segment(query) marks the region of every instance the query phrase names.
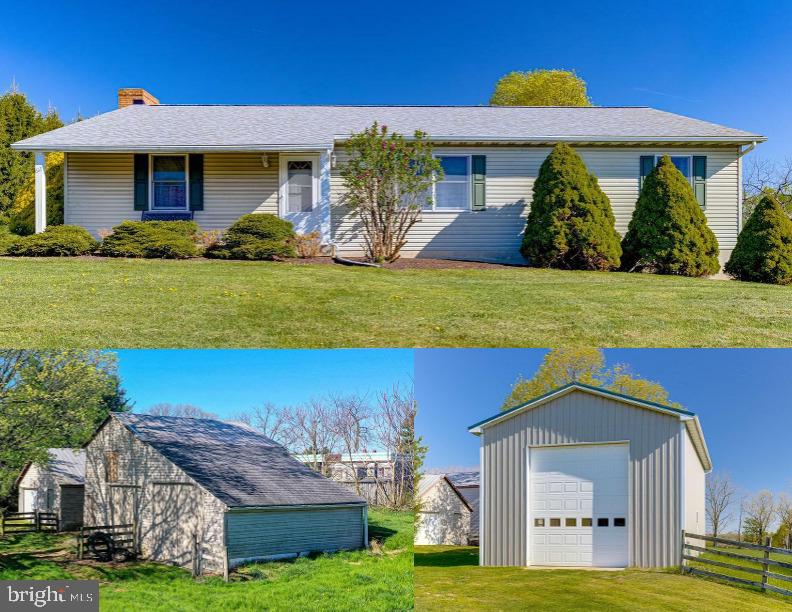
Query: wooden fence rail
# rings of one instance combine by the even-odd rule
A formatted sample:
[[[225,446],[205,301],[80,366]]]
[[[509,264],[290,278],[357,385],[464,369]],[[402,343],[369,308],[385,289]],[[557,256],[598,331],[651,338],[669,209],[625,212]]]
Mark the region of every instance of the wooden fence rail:
[[[108,534],[116,545],[121,545],[131,551],[134,556],[139,555],[137,532],[137,527],[135,523],[130,524],[114,525],[86,526],[81,527],[77,537],[78,553],[78,559],[83,559],[85,554],[87,542],[92,534],[100,531]]]
[[[14,534],[38,532],[54,532],[56,533],[60,531],[59,519],[57,513],[47,512],[35,511],[33,512],[6,512],[0,515],[0,537],[10,534]]]
[[[682,556],[680,566],[683,573],[714,578],[758,588],[763,592],[770,591],[792,597],[792,574],[780,573],[777,569],[792,570],[792,550],[770,546],[770,537],[764,545],[737,541],[697,534],[687,533],[682,530]],[[717,572],[721,568],[759,577],[757,579],[744,578]],[[719,548],[718,545],[739,549],[761,552],[761,556],[753,556]],[[790,583],[789,588],[780,587],[769,583],[769,579]],[[727,562],[733,560],[752,563],[755,567]],[[786,560],[771,559],[771,554],[788,556]],[[704,545],[693,545],[687,540],[699,540]],[[726,560],[708,558],[713,554]],[[705,565],[707,569],[690,564]],[[709,555],[705,558],[701,555]]]

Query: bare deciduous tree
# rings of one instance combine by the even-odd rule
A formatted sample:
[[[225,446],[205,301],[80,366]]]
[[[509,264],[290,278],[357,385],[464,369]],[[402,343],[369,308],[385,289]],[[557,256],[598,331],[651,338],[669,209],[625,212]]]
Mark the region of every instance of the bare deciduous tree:
[[[769,190],[773,193],[787,214],[792,214],[792,158],[788,158],[781,162],[774,162],[768,159],[754,158],[745,165],[743,176],[743,219],[747,220],[760,200],[763,193]]]
[[[712,473],[707,476],[706,483],[706,514],[712,528],[712,533],[715,538],[731,519],[731,507],[736,490],[732,483],[729,475],[722,473]]]
[[[395,385],[392,389],[383,391],[377,395],[376,406],[372,416],[372,427],[378,439],[394,457],[393,464],[392,487],[381,487],[389,501],[391,507],[398,508],[410,506],[414,488],[412,487],[415,446],[412,442],[415,438],[414,425],[416,406],[412,388],[405,389]]]
[[[752,521],[757,528],[760,543],[768,532],[771,524],[776,516],[776,504],[772,492],[767,490],[763,490],[752,497],[745,500],[744,509],[746,517],[746,521]]]
[[[340,445],[341,455],[341,462],[346,464],[355,485],[356,494],[360,494],[360,482],[362,478],[352,455],[364,449],[370,440],[370,429],[368,420],[371,415],[371,409],[366,399],[362,396],[354,394],[352,395],[331,395],[328,400],[332,411],[332,428]]]
[[[280,408],[270,402],[254,407],[245,412],[239,413],[233,418],[259,431],[264,435],[281,445],[291,449],[294,444],[294,437],[289,416],[289,408]]]
[[[145,410],[146,414],[157,416],[184,417],[192,418],[219,419],[218,415],[204,410],[196,406],[189,404],[181,404],[159,403],[151,406]]]
[[[310,455],[309,466],[316,471],[325,474],[326,470],[325,455],[330,452],[337,446],[338,440],[332,412],[324,402],[318,399],[314,399],[287,412],[287,425],[291,442],[290,450],[296,453]]]

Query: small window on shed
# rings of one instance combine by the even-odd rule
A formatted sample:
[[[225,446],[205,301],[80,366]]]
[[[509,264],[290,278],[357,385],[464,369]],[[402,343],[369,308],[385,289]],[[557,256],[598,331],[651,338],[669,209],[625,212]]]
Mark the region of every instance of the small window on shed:
[[[543,518],[536,518],[534,521],[534,526],[537,527],[545,527],[545,519]]]
[[[597,526],[600,527],[608,527],[609,525],[609,519],[607,518],[598,518],[597,521]]]
[[[566,518],[565,521],[565,526],[568,527],[577,527],[577,519],[575,518]]]
[[[561,519],[559,518],[550,518],[550,527],[560,527],[561,525]]]
[[[118,451],[107,451],[105,454],[105,471],[106,481],[112,483],[118,481]]]
[[[592,518],[582,518],[581,521],[581,526],[586,527],[591,527],[592,525]]]
[[[624,527],[626,526],[626,522],[625,518],[619,518],[614,518],[614,524],[613,522],[614,527]]]

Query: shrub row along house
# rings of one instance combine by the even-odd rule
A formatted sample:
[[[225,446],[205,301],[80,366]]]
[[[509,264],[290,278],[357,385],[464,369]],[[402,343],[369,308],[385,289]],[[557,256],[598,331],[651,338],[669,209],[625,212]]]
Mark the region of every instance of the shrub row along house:
[[[165,105],[141,88],[119,90],[120,109],[15,143],[13,148],[38,153],[36,230],[45,227],[43,152],[66,152],[64,209],[65,223],[86,227],[95,236],[127,219],[195,219],[203,229],[224,229],[245,213],[267,212],[293,222],[297,233],[318,232],[322,243],[342,255],[361,255],[364,237],[358,220],[345,205],[340,168],[347,157],[344,144],[376,121],[397,133],[427,132],[445,174],[432,188],[432,200],[408,235],[402,255],[516,261],[539,167],[554,145],[565,142],[575,147],[609,199],[618,233],[625,234],[642,182],[662,155],[667,155],[691,185],[719,245],[721,262],[727,261],[741,227],[741,157],[765,137],[755,134],[644,107],[517,107]]]
[[[364,548],[367,544],[367,505],[365,500],[292,458],[286,449],[245,425],[205,419],[113,413],[100,427],[79,457],[84,479],[84,512],[80,516],[86,527],[134,525],[143,558],[188,568],[196,574],[227,573],[232,567],[249,561],[277,559],[315,552]],[[39,500],[48,486],[40,477],[33,484],[34,472],[27,468],[20,478],[20,508],[28,508],[28,499]],[[56,454],[46,472],[57,471],[65,452]],[[58,512],[58,504],[66,505],[66,496],[55,497],[47,507]],[[27,494],[27,485],[37,490]]]
[[[681,532],[705,533],[705,474],[713,468],[698,418],[690,412],[575,382],[471,426],[469,431],[480,437],[480,564],[487,566],[531,566],[657,567],[677,565],[681,559]]]

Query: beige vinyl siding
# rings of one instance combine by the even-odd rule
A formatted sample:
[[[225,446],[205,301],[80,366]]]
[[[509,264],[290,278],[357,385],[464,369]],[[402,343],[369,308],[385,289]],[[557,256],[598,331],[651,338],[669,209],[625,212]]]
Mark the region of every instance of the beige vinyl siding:
[[[126,220],[140,220],[141,212],[134,210],[133,171],[133,154],[69,153],[67,157],[67,171],[65,205],[65,223],[85,226],[94,236]],[[195,211],[195,219],[204,230],[225,229],[242,215],[255,212],[278,213],[278,154],[268,154],[268,168],[263,168],[262,155],[257,153],[219,153],[204,155],[204,211]]]
[[[224,560],[223,547],[223,515],[225,507],[175,465],[151,447],[140,442],[121,424],[113,419],[106,424],[86,448],[85,526],[127,523],[134,520],[138,525],[142,556],[152,560],[191,568],[194,561],[206,573],[222,573]],[[113,483],[106,482],[104,464],[107,451],[118,452],[118,481]],[[169,504],[176,503],[182,505],[174,515],[161,516],[157,513]],[[192,545],[194,538],[198,541],[198,559],[193,560]],[[183,529],[172,519],[177,515],[189,524]]]
[[[435,154],[482,154],[487,156],[486,200],[487,210],[478,212],[424,212],[409,236],[409,241],[404,250],[404,256],[438,257],[443,256],[493,258],[518,261],[521,235],[532,197],[533,182],[550,148],[535,147],[461,147],[435,149]],[[626,230],[639,192],[639,164],[641,155],[658,154],[707,155],[707,204],[705,213],[723,252],[733,249],[738,231],[739,176],[737,147],[703,149],[660,147],[581,147],[577,149],[609,198],[616,220],[616,230],[623,234]],[[362,251],[362,240],[355,220],[342,205],[343,187],[340,170],[346,154],[340,149],[337,153],[338,162],[331,176],[333,210],[332,219],[332,234],[342,253],[353,254]]]
[[[485,426],[481,437],[482,453],[480,554],[482,565],[503,566],[526,566],[528,506],[527,495],[527,447],[539,445],[629,441],[629,471],[630,505],[628,521],[630,528],[630,565],[640,567],[669,566],[678,562],[680,523],[680,473],[681,429],[678,417],[631,406],[615,400],[579,391],[572,392],[496,424]]]
[[[365,506],[359,506],[333,508],[292,508],[280,510],[251,510],[231,511],[226,514],[226,537],[230,567],[246,561],[284,555],[295,555],[316,551],[332,551],[344,549],[358,549],[365,545],[364,536]]]

